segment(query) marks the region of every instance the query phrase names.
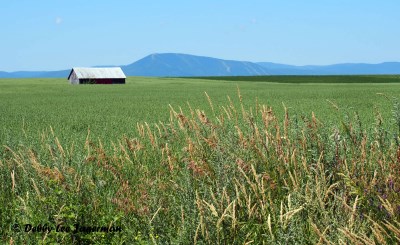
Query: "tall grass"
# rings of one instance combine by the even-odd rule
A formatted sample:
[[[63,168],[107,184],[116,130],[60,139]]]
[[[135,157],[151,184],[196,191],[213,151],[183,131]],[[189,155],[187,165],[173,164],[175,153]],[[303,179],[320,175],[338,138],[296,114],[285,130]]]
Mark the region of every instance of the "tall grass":
[[[3,147],[0,154],[1,202],[0,216],[2,225],[0,236],[3,243],[17,244],[24,243],[128,244],[132,243],[227,244],[261,243],[282,244],[296,243],[305,244],[391,244],[400,243],[400,159],[399,130],[389,131],[390,125],[399,125],[399,106],[395,102],[393,122],[377,113],[375,125],[362,126],[357,114],[344,116],[335,125],[326,125],[312,113],[307,117],[293,117],[285,106],[283,115],[275,115],[273,108],[256,103],[253,107],[245,107],[238,89],[240,105],[236,106],[228,96],[227,106],[215,107],[206,93],[212,113],[207,115],[202,109],[193,109],[189,103],[185,109],[170,107],[170,120],[155,124],[137,123],[138,138],[123,136],[116,142],[105,142],[91,137],[89,129],[85,141],[66,145],[58,139],[52,128],[41,134],[35,146]],[[18,232],[13,229],[14,224],[37,224],[61,225],[74,231],[74,225],[122,227],[122,232]],[[106,150],[105,144],[111,145],[111,150]]]

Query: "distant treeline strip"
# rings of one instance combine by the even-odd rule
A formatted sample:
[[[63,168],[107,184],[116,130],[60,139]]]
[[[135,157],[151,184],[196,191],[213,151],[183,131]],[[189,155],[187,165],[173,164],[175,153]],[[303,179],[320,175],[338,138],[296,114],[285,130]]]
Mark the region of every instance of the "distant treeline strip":
[[[184,77],[187,78],[211,80],[234,81],[264,82],[285,83],[400,83],[400,74],[397,75],[344,75],[324,76],[320,75],[316,76],[306,76],[294,75],[286,76],[288,75],[260,76],[218,76],[196,77]]]

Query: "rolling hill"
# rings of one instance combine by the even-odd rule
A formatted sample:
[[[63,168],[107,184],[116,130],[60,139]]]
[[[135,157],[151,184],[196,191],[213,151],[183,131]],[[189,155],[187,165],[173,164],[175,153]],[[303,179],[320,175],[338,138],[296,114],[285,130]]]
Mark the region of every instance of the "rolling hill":
[[[207,57],[172,53],[167,53],[163,54],[153,54],[146,57],[122,68],[127,75],[152,76],[207,76],[211,74],[215,76],[245,76],[264,75],[268,75],[267,69],[260,65],[250,62],[225,60]]]

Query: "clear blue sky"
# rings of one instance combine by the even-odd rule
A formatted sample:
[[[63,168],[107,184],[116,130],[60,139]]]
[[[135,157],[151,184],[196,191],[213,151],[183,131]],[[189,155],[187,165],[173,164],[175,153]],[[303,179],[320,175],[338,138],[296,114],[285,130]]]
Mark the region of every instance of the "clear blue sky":
[[[350,62],[377,63],[387,61],[400,61],[400,0],[247,0],[158,1],[146,0],[85,1],[69,0],[13,0],[2,1],[0,9],[0,70],[6,71],[27,70],[45,70],[68,69],[73,66],[122,65],[131,63],[149,54],[169,52],[193,54],[228,59],[252,61],[265,61],[298,65],[313,64],[319,65]]]

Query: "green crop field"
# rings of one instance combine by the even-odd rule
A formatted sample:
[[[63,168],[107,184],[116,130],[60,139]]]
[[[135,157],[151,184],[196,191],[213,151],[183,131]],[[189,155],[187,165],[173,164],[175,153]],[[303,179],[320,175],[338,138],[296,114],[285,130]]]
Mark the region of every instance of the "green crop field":
[[[66,79],[0,79],[0,239],[2,243],[123,244],[173,243],[184,244],[226,244],[261,243],[294,244],[337,243],[392,244],[400,242],[400,106],[398,100],[400,93],[400,76],[290,76],[181,78],[152,78],[128,77],[126,85],[69,85]]]
[[[85,138],[89,127],[93,136],[109,141],[118,139],[123,135],[135,135],[137,122],[155,123],[169,120],[169,105],[176,107],[180,106],[187,112],[188,102],[192,107],[210,111],[205,91],[216,106],[228,104],[227,95],[237,104],[237,88],[239,87],[245,104],[252,107],[256,102],[270,106],[282,116],[283,102],[291,115],[309,116],[313,111],[317,117],[327,122],[336,120],[343,115],[337,112],[331,102],[350,114],[357,112],[364,122],[370,125],[374,122],[375,107],[388,119],[390,115],[393,103],[377,93],[382,93],[390,98],[400,94],[400,86],[393,82],[400,82],[400,77],[390,76],[362,77],[352,76],[302,77],[283,76],[279,77],[244,77],[240,79],[250,81],[237,81],[238,78],[221,77],[217,79],[232,79],[217,81],[211,80],[163,78],[128,78],[126,86],[72,86],[64,79],[0,79],[0,143],[8,145],[18,144],[22,141],[37,139],[37,135],[51,126],[60,138],[67,143]],[[320,84],[326,80],[332,83]]]

